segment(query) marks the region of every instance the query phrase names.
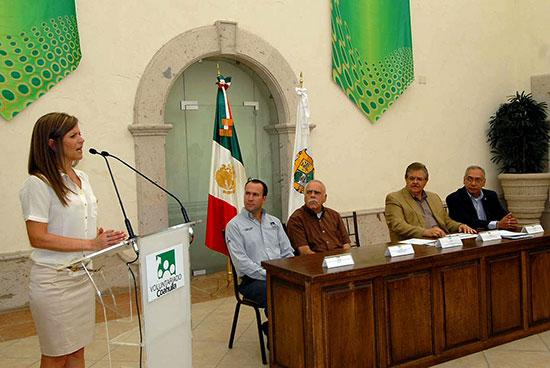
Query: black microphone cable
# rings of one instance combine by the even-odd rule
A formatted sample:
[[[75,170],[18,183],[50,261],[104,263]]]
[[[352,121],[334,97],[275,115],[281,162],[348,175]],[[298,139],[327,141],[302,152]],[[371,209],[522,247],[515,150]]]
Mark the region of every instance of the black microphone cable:
[[[134,285],[134,292],[136,307],[136,312],[138,321],[139,333],[139,367],[142,368],[143,350],[143,336],[141,319],[139,302],[138,293],[137,291],[138,287],[135,275],[131,267],[131,265],[139,259],[139,255],[136,251],[136,258],[131,261],[125,263],[132,277]],[[134,252],[136,248],[137,250],[136,239],[133,240]]]

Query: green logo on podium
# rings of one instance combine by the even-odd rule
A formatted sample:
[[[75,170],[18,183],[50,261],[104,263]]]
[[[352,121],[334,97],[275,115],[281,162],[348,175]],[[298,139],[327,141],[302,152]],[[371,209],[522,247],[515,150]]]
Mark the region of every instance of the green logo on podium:
[[[159,280],[167,276],[175,275],[176,273],[175,255],[175,251],[176,250],[172,249],[168,251],[160,254],[156,256],[156,260],[158,264],[157,276]]]

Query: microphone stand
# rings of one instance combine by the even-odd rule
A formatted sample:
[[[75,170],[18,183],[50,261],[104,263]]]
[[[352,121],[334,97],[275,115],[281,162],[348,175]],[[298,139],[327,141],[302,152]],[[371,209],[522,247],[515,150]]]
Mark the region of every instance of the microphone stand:
[[[114,188],[121,208],[124,218],[124,222],[130,239],[132,239],[136,238],[129,219],[128,218],[122,201],[113,175],[111,170],[110,165],[106,157],[93,148],[90,148],[89,151],[92,154],[100,154],[104,159],[108,169]]]
[[[139,359],[140,367],[142,366],[143,344],[143,335],[141,325],[141,316],[139,308],[139,303],[137,289],[138,288],[135,275],[130,265],[136,262],[139,258],[139,249],[137,243],[137,237],[134,233],[130,221],[127,216],[111,169],[107,158],[108,154],[99,153],[95,148],[90,148],[88,153],[101,155],[104,159],[106,163],[110,176],[111,177],[120,206],[123,213],[125,225],[136,256],[134,260],[126,262],[126,264],[134,282],[135,299],[139,330],[140,340],[140,348],[139,352],[140,356]],[[107,319],[105,321],[107,324]]]

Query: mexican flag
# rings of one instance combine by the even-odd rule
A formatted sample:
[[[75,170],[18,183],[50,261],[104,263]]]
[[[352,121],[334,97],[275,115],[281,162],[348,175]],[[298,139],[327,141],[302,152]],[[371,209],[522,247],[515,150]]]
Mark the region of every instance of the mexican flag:
[[[227,256],[228,253],[222,233],[228,223],[244,205],[244,185],[246,181],[246,175],[235,127],[226,93],[231,81],[230,77],[219,75],[217,79],[218,90],[217,95],[213,140],[208,205],[206,236],[206,246]]]

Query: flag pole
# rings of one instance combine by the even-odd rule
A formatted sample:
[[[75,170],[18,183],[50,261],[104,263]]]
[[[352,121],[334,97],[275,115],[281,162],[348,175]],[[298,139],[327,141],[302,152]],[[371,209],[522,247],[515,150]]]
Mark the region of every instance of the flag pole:
[[[227,274],[226,275],[226,288],[229,287],[229,286],[233,280],[232,267],[231,269],[230,257],[231,256],[227,255],[227,265],[226,270]],[[219,77],[221,74],[220,67],[218,63],[217,65],[217,76]],[[218,293],[216,292],[219,292],[219,287],[218,285],[218,289],[214,294],[214,295]]]
[[[303,205],[304,198],[303,195],[306,183],[314,179],[314,161],[310,150],[309,133],[309,124],[308,120],[310,116],[309,102],[307,95],[307,90],[304,86],[303,72],[300,72],[299,87],[295,87],[295,91],[299,97],[297,109],[294,145],[291,166],[290,181],[288,203],[287,219],[291,216],[293,212]]]
[[[225,288],[229,287],[229,286],[233,280],[233,276],[232,271],[229,255],[227,257],[226,278],[226,283]],[[217,295],[221,290],[220,279],[218,279],[217,285],[217,289],[211,294],[209,295],[213,296]],[[217,77],[220,77],[221,75],[220,67],[218,63],[216,64],[217,70]]]
[[[227,282],[226,287],[228,287],[231,283],[233,279],[233,275],[231,266],[230,261],[230,257],[228,254],[227,259]]]
[[[234,123],[228,98],[226,93],[231,83],[231,77],[221,74],[220,64],[216,64],[217,79],[216,105],[214,117],[214,126],[212,146],[212,155],[209,188],[207,224],[206,228],[205,245],[209,248],[225,255],[229,255],[226,242],[223,238],[223,231],[227,225],[239,212],[243,208],[244,194],[244,185],[246,181],[246,172],[242,155],[238,141],[236,125]],[[232,274],[231,259],[227,258],[227,273],[218,276],[219,290],[225,281],[228,287],[232,282],[236,280]],[[216,178],[221,175],[228,180],[219,182]],[[220,291],[216,290],[215,295]]]
[[[228,254],[227,259],[226,279],[225,281],[226,283],[225,288],[228,288],[231,284],[233,280],[233,275],[231,267],[229,255]],[[213,296],[216,296],[221,290],[221,285],[223,282],[223,277],[222,279],[218,279],[217,285],[217,289],[212,293],[209,295]]]

